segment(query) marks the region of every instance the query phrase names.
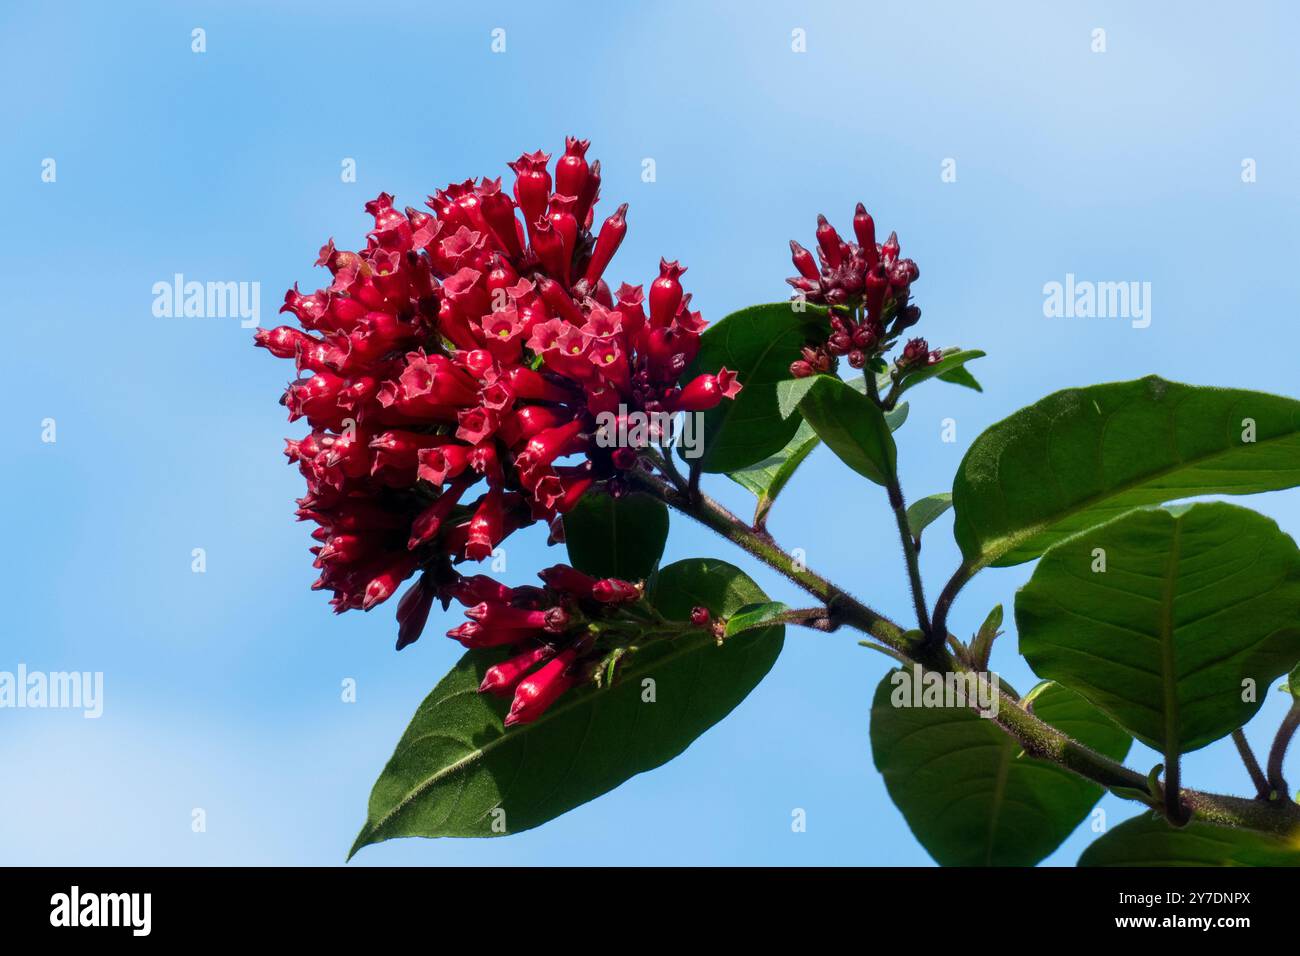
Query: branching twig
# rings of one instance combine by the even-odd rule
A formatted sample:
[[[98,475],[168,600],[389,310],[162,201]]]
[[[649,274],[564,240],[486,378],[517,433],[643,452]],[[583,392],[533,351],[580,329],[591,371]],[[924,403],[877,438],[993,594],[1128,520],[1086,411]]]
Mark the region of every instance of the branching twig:
[[[1260,799],[1268,799],[1271,788],[1246,737],[1241,729],[1233,730],[1231,736],[1255,787]]]
[[[1292,706],[1283,720],[1269,753],[1267,778],[1270,789],[1289,804],[1287,784],[1283,772],[1284,757],[1291,741],[1300,725],[1300,701],[1296,701]]]
[[[728,510],[702,493],[697,501],[655,476],[637,475],[634,480],[641,488],[722,535],[823,602],[834,618],[878,639],[879,649],[903,662],[917,663],[940,674],[963,666],[942,647],[948,636],[941,628],[940,607],[945,612],[955,594],[973,573],[963,565],[940,597],[931,631],[943,636],[938,649],[927,642],[911,644],[902,627],[796,561],[767,536],[758,534]],[[1025,706],[1004,693],[994,723],[1019,742],[1029,756],[1054,763],[1104,787],[1146,793],[1147,777],[1089,748],[1031,714]],[[1181,788],[1181,815],[1224,826],[1241,827],[1296,838],[1300,833],[1300,805],[1290,800],[1264,801]],[[1287,741],[1300,723],[1300,706],[1290,712],[1295,717]]]
[[[963,561],[945,586],[936,602],[931,625],[930,639],[932,644],[942,640],[947,632],[947,618],[949,610],[957,595],[978,569]]]

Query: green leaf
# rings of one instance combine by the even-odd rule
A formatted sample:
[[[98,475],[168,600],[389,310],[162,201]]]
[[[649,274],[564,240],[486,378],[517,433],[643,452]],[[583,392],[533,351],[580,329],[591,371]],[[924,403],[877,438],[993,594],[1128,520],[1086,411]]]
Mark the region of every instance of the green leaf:
[[[874,402],[837,378],[825,375],[818,375],[796,381],[809,383],[799,399],[798,406],[804,418],[817,434],[843,462],[863,476],[879,484],[884,484],[895,466],[896,449],[889,426],[879,408]]]
[[[663,553],[669,529],[669,513],[663,502],[644,494],[632,492],[617,499],[607,494],[588,494],[581,498],[575,508],[563,517],[565,539],[570,562],[576,569],[598,577],[615,577],[631,581],[645,579],[652,573]]]
[[[822,441],[807,421],[800,421],[800,427],[785,447],[773,455],[738,471],[728,472],[727,477],[758,498],[758,509],[754,511],[754,524],[762,524],[776,499],[797,469]]]
[[[988,666],[993,645],[998,636],[1002,633],[1001,628],[1004,613],[1002,604],[998,604],[989,613],[973,639],[970,648],[970,657],[977,670],[985,670]]]
[[[807,422],[801,422],[796,434],[786,446],[774,455],[749,467],[727,474],[731,479],[754,494],[758,501],[755,512],[754,525],[761,526],[779,494],[802,463],[821,441]],[[909,405],[905,402],[883,415],[891,431],[895,431],[905,423],[909,412]],[[852,387],[856,382],[849,382]]]
[[[467,652],[420,706],[371,793],[368,818],[351,851],[394,837],[494,836],[533,828],[680,754],[690,743],[737,706],[770,669],[782,648],[784,629],[779,626],[747,631],[718,645],[708,630],[691,631],[675,640],[652,643],[625,657],[615,684],[601,688],[588,686],[565,695],[533,723],[503,728],[508,702],[476,691],[487,667],[505,653]],[[745,605],[766,601],[766,595],[741,571],[719,560],[689,559],[658,570],[650,597],[659,611],[672,620],[686,621],[693,606],[705,606],[718,618],[731,615]],[[644,701],[643,681],[653,679],[654,701]]]
[[[944,353],[939,362],[906,373],[900,378],[897,387],[896,396],[901,395],[911,388],[927,380],[937,377],[947,382],[982,391],[980,385],[964,367],[966,363],[985,356],[985,352],[978,350],[954,350]]]
[[[741,632],[780,623],[780,616],[790,609],[783,602],[763,602],[746,605],[731,615],[727,622],[724,636],[728,638]]]
[[[743,390],[735,397],[704,413],[704,440],[700,466],[706,473],[730,472],[753,465],[784,448],[798,429],[798,417],[782,417],[777,406],[777,384],[789,379],[789,367],[807,341],[826,337],[827,331],[825,310],[809,307],[803,312],[796,312],[791,302],[753,306],[731,314],[709,327],[701,336],[699,353],[684,377],[684,381],[702,372],[715,372],[723,366],[736,373]]]
[[[1078,865],[1093,867],[1261,866],[1282,867],[1300,866],[1300,834],[1290,840],[1246,829],[1222,827],[1196,820],[1180,830],[1173,828],[1162,818],[1143,813],[1110,830],[1091,844],[1081,855]]]
[[[934,494],[918,500],[908,507],[906,513],[909,528],[914,539],[919,544],[922,531],[951,507],[952,495],[947,492]]]
[[[888,410],[883,413],[886,422],[891,432],[897,431],[906,421],[910,411],[908,403],[904,402],[892,409]]]
[[[1300,657],[1300,551],[1272,520],[1242,507],[1221,503],[1204,503],[1167,510],[1138,510],[1056,546],[1043,557],[1028,584],[1016,596],[1016,617],[1021,652],[1038,675],[1058,681],[1090,700],[1146,744],[1164,754],[1192,751],[1224,736],[1246,723],[1263,702],[1242,692],[1247,678],[1266,688]]]
[[[787,419],[796,414],[800,402],[816,382],[819,376],[809,376],[801,378],[788,378],[777,383],[776,389],[778,409],[782,419]]]
[[[939,380],[971,389],[977,392],[983,392],[982,386],[972,373],[964,367],[957,367],[937,375]]]
[[[795,435],[785,447],[769,458],[743,469],[729,473],[728,477],[754,494],[758,500],[754,520],[755,525],[761,526],[777,497],[799,466],[820,442],[810,425],[801,421]]]
[[[893,802],[899,807],[915,836],[938,863],[947,866],[1033,866],[1053,851],[1088,814],[1103,792],[1102,788],[1055,765],[1026,756],[1018,742],[967,707],[913,707],[893,706],[910,699],[907,685],[894,682],[914,672],[894,670],[877,687],[871,715],[871,737],[874,760]],[[1060,686],[1046,685],[1029,694],[1037,716],[1111,759],[1122,760],[1132,742],[1122,731],[1088,703]]]
[[[1300,485],[1300,402],[1257,392],[1183,385],[1152,378],[1059,391],[997,423],[978,437],[962,461],[954,483],[955,534],[969,568],[1018,564],[1038,556],[1055,542],[1133,508],[1204,494],[1248,494]]]

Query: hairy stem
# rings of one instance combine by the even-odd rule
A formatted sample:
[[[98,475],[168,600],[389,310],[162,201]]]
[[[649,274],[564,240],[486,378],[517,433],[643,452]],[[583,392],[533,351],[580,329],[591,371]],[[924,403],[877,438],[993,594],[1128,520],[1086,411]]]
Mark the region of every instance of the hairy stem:
[[[1180,754],[1176,749],[1166,754],[1166,761],[1164,771],[1164,801],[1166,818],[1175,826],[1184,826],[1190,819],[1190,814],[1183,801],[1181,782]]]
[[[896,474],[891,474],[887,486],[890,505],[895,517],[904,554],[914,606],[919,628],[933,644],[931,624],[927,608],[917,551],[906,513],[905,501]]]
[[[1003,698],[995,722],[1024,746],[1028,755],[1056,763],[1107,788],[1121,788],[1146,792],[1147,780],[1144,775],[1093,751],[1029,713],[1021,704]],[[1225,826],[1242,827],[1292,837],[1300,835],[1300,805],[1287,800],[1265,802],[1254,799],[1182,789],[1182,804],[1193,818]]]
[[[931,631],[943,636],[938,649],[928,642],[914,644],[905,638],[902,627],[803,565],[777,546],[769,535],[755,531],[720,504],[702,493],[696,500],[655,476],[637,473],[632,481],[645,491],[707,526],[825,603],[830,622],[849,625],[878,639],[882,650],[901,661],[912,662],[942,673],[961,665],[941,646],[948,636],[942,628],[939,607],[945,611],[960,588],[974,573],[963,565],[940,597]],[[1023,704],[1003,694],[994,722],[1022,745],[1029,756],[1051,762],[1104,787],[1147,792],[1146,776],[1094,751],[1033,715]],[[1181,789],[1182,815],[1218,825],[1244,828],[1300,839],[1300,805],[1288,799],[1269,801]],[[1300,705],[1287,716],[1292,723],[1287,742],[1300,724]]]
[[[777,546],[768,534],[749,528],[734,514],[705,494],[693,497],[650,475],[637,474],[631,477],[634,483],[677,510],[699,521],[786,577],[822,602],[829,611],[831,620],[849,624],[897,650],[907,652],[909,648],[901,627],[810,569]]]
[[[1257,795],[1262,799],[1267,799],[1271,788],[1265,775],[1241,728],[1232,732],[1232,739],[1257,791]]]
[[[813,608],[792,609],[773,616],[770,623],[792,624],[816,630],[829,632],[838,629],[840,622],[834,619],[829,609],[825,607],[811,607]]]
[[[672,448],[664,447],[662,456],[656,455],[653,459],[674,485],[683,491],[688,487],[686,479],[682,475],[673,459]]]
[[[890,506],[894,514],[904,555],[919,629],[929,638],[931,630],[930,621],[919,564],[915,539],[912,534],[906,512],[906,505],[895,464],[887,475],[886,487]],[[890,408],[881,399],[875,373],[869,367],[864,373],[868,394],[872,401],[883,410]]]
[[[945,639],[947,634],[947,618],[949,610],[958,593],[979,569],[963,562],[958,568],[945,586],[936,602],[931,626],[930,639],[932,645]]]
[[[1285,754],[1292,739],[1300,725],[1300,702],[1295,702],[1285,716],[1270,750],[1268,761],[1268,783],[1271,790],[1277,793],[1281,800],[1290,803],[1287,784],[1283,772],[1283,765]]]

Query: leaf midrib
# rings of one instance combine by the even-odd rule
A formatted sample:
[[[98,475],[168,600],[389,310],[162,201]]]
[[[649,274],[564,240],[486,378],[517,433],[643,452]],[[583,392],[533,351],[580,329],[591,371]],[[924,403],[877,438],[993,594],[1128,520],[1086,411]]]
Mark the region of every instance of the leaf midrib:
[[[1181,550],[1183,519],[1177,516],[1173,523],[1173,533],[1168,553],[1168,560],[1162,594],[1159,624],[1161,647],[1161,663],[1164,698],[1164,714],[1166,773],[1172,760],[1178,759],[1180,747],[1179,734],[1179,713],[1177,665],[1174,636],[1173,608]]]
[[[1157,479],[1189,467],[1204,465],[1243,450],[1239,447],[1230,447],[1212,454],[1192,459],[1183,459],[1167,468],[1145,474],[1138,480],[1114,486],[1101,493],[1082,499],[1069,509],[1059,512],[1054,516],[1015,533],[1001,535],[982,542],[980,554],[970,564],[971,573],[989,566],[1027,541],[1051,528],[1067,518],[1084,512],[1097,503],[1119,497],[1128,492],[1139,489]],[[1295,441],[1300,435],[1300,427],[1288,432],[1253,443],[1257,448],[1276,442]],[[1001,486],[1000,471],[1001,460],[999,456],[999,476],[997,483]],[[1113,412],[1107,416],[1107,422],[1114,416]],[[1080,528],[1079,533],[1089,529]]]
[[[491,741],[466,753],[463,757],[436,771],[418,783],[390,810],[362,831],[361,837],[374,835],[398,816],[432,787],[475,763],[506,741],[526,740],[528,734],[537,728],[545,725],[576,707],[589,702],[594,706],[596,701],[614,688],[610,687],[591,694],[575,696],[567,702],[551,708],[537,720],[513,732],[503,732]],[[633,679],[648,670],[673,662],[695,650],[701,650],[713,645],[713,641],[706,636],[698,637],[692,635],[685,638],[686,646],[642,664],[640,668],[634,663],[625,670],[623,680]],[[440,703],[473,691],[467,689],[447,695]],[[427,735],[420,735],[407,742],[407,747]]]

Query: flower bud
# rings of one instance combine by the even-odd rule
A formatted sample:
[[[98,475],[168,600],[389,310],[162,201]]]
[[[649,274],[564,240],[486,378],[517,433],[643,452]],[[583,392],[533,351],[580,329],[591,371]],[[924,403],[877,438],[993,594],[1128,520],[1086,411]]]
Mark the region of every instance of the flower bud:
[[[578,682],[578,676],[569,672],[577,657],[577,649],[568,648],[520,682],[516,689],[510,710],[504,721],[506,726],[535,721],[566,691]]]
[[[398,651],[419,639],[423,630],[435,596],[435,589],[428,581],[427,576],[423,576],[402,596],[397,608],[397,619],[400,626],[396,646]]]
[[[588,140],[581,140],[574,137],[565,137],[565,153],[557,162],[555,178],[556,193],[574,197],[576,201],[583,193],[586,187],[589,169],[585,154],[590,145]]]
[[[551,189],[551,178],[547,168],[550,156],[539,150],[531,154],[523,153],[517,161],[507,164],[516,175],[514,195],[524,215],[526,223],[534,223],[544,216]]]
[[[816,237],[823,254],[831,268],[836,268],[840,265],[842,260],[841,239],[837,232],[824,215],[819,214],[817,221]]]
[[[584,277],[589,286],[595,286],[625,237],[627,231],[626,214],[629,205],[624,203],[606,220],[601,229],[591,258],[584,273]]]
[[[672,321],[681,303],[683,292],[679,277],[686,271],[677,261],[670,262],[665,259],[661,259],[659,276],[651,285],[649,293],[650,320],[653,327],[660,328],[668,326]]]
[[[490,693],[501,697],[512,696],[516,686],[533,667],[546,660],[554,654],[554,650],[549,646],[544,644],[526,651],[488,668],[478,689],[480,693]]]
[[[641,598],[642,594],[641,589],[635,584],[615,578],[606,578],[595,583],[592,590],[592,597],[597,601],[607,604],[622,604],[635,602]]]
[[[742,389],[735,374],[723,367],[715,374],[703,374],[695,378],[683,388],[672,404],[674,411],[703,411],[715,407],[725,398],[732,398]]]
[[[820,274],[813,256],[810,252],[794,240],[790,240],[790,246],[793,264],[798,272],[806,279],[814,281],[819,280]]]
[[[860,201],[856,207],[853,221],[855,236],[865,260],[866,268],[872,269],[878,260],[879,254],[876,245],[874,221]]]

